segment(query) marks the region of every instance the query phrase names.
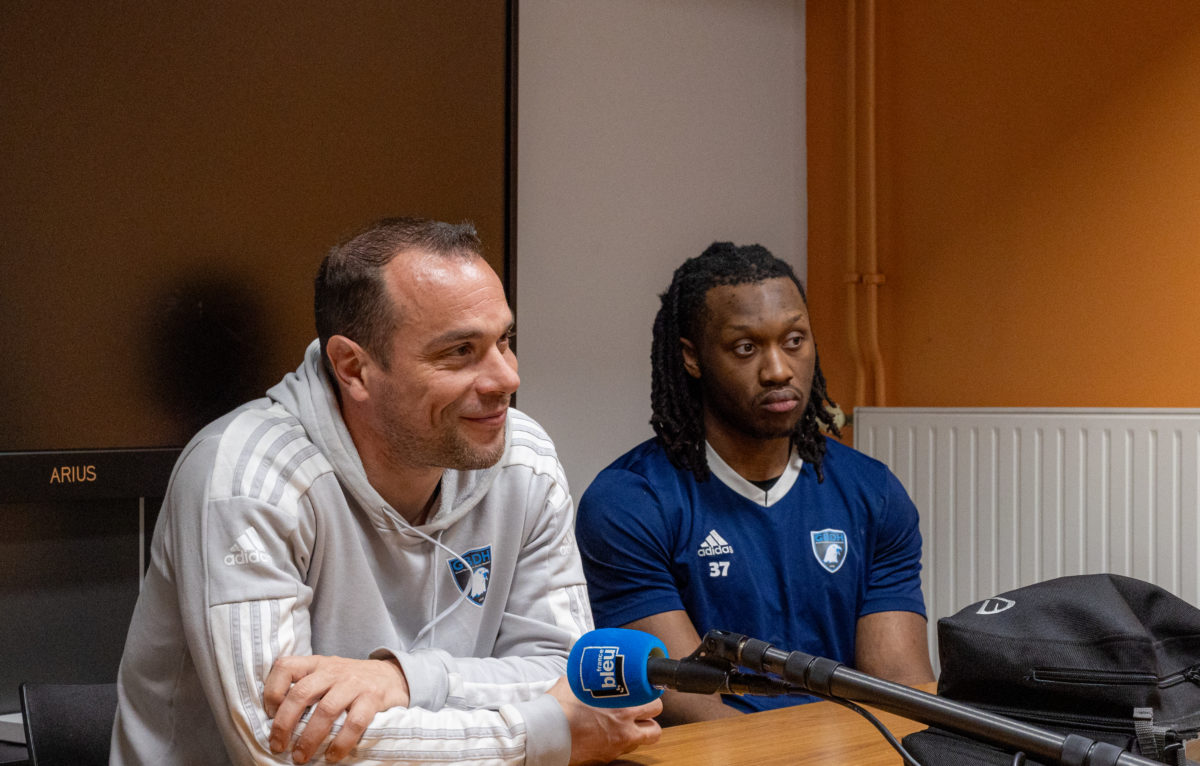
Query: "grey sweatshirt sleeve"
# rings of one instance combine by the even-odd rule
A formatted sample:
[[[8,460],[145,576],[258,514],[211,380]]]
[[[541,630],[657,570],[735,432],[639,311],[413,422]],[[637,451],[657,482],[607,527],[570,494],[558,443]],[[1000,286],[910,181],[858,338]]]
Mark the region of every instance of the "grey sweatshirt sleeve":
[[[313,594],[305,579],[312,562],[317,526],[308,491],[313,483],[330,472],[318,453],[281,449],[279,455],[256,464],[246,456],[262,454],[262,444],[286,444],[287,423],[256,422],[252,417],[245,423],[234,422],[223,434],[220,449],[203,461],[204,450],[196,450],[197,471],[182,470],[167,507],[187,644],[233,763],[245,764],[290,762],[289,755],[272,755],[267,744],[271,723],[263,708],[262,687],[276,657],[313,654],[310,617]],[[565,765],[570,750],[565,718],[554,699],[530,693],[529,699],[487,708],[427,710],[416,706],[393,708],[378,713],[355,749],[342,763],[377,764],[427,762]]]

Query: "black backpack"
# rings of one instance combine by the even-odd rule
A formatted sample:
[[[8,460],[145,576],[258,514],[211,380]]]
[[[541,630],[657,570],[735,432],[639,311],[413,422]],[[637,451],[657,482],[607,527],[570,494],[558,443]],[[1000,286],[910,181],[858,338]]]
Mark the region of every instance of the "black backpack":
[[[1007,592],[971,605],[937,623],[941,667],[938,695],[1063,734],[1073,733],[1119,746],[1163,763],[1184,764],[1184,741],[1200,735],[1200,610],[1156,586],[1132,578],[1107,574],[1063,577]],[[1010,764],[1014,756],[934,728],[905,737],[904,745],[925,766],[969,762]]]

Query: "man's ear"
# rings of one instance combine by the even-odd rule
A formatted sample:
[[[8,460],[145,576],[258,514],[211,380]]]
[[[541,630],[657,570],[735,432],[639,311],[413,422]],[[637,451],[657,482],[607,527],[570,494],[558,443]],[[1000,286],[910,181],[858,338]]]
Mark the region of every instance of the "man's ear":
[[[690,340],[680,337],[680,349],[682,354],[684,367],[688,374],[695,379],[700,379],[701,373],[698,358],[694,344]]]
[[[371,361],[369,355],[359,344],[342,335],[332,335],[327,342],[326,350],[336,381],[343,395],[359,402],[366,400],[369,396],[365,381],[365,372]]]

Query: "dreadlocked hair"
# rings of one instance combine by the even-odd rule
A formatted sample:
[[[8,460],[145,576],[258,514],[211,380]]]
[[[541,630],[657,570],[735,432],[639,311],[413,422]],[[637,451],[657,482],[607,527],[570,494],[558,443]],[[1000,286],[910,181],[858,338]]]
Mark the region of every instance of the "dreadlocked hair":
[[[783,277],[792,280],[806,304],[805,292],[790,265],[774,256],[761,245],[736,246],[728,242],[712,243],[700,256],[686,260],[674,273],[671,285],[660,297],[661,305],[654,321],[652,351],[652,416],[650,422],[671,461],[677,468],[690,470],[700,482],[711,476],[706,454],[702,399],[698,382],[685,371],[680,344],[680,338],[698,339],[708,317],[706,298],[708,291],[717,286],[753,283]],[[814,466],[819,482],[824,478],[822,463],[826,450],[822,427],[840,436],[832,410],[836,406],[827,393],[826,383],[817,355],[814,360],[814,372],[806,408],[791,435],[791,442],[802,459]]]

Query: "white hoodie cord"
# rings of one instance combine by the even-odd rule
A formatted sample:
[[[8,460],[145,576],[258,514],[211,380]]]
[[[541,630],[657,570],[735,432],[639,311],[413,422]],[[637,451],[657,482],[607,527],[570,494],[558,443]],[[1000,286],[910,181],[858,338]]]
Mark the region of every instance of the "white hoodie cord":
[[[468,571],[472,570],[469,563],[456,552],[441,542],[440,539],[435,539],[401,518],[399,520],[393,513],[387,513],[385,508],[385,515],[392,520],[398,531],[402,531],[397,523],[397,520],[408,529],[432,544],[445,551],[452,557],[458,560]],[[469,598],[469,591],[463,587],[458,598],[429,622],[417,633],[412,642],[412,648],[416,648],[421,639],[438,623]],[[437,601],[439,577],[434,575],[434,605]],[[438,532],[439,538],[444,530]]]
[[[467,588],[462,588],[459,597],[421,629],[413,639],[414,646],[439,622],[469,598],[469,592]],[[458,560],[469,572],[471,568],[468,562],[457,553],[442,543],[440,539],[435,539],[417,529],[413,528],[416,533],[430,542],[449,553],[453,558]],[[435,575],[434,580],[435,591],[434,595],[436,604],[438,585],[440,578]],[[443,532],[439,532],[439,538]]]
[[[462,588],[459,597],[420,630],[414,638],[414,645],[430,631],[429,639],[432,644],[434,637],[432,630],[437,623],[447,616],[470,596],[467,588]],[[439,530],[436,540],[417,530],[422,536],[447,552],[464,566],[469,573],[471,566],[457,553],[440,541],[445,530]],[[438,596],[440,577],[434,576],[434,604],[436,605]]]

